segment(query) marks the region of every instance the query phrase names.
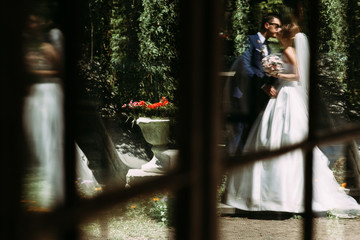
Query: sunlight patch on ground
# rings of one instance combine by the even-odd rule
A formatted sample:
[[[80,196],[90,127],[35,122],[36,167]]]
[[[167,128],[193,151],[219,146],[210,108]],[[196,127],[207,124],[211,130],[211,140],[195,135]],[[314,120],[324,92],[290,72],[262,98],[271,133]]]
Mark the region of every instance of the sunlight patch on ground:
[[[126,240],[134,239],[132,240],[163,239],[173,239],[168,235],[170,234],[167,227],[163,224],[159,223],[144,216],[133,217],[133,218],[112,216],[107,218],[98,218],[91,221],[82,225],[80,229],[81,231],[81,240],[95,240],[100,239],[109,240],[128,239]]]

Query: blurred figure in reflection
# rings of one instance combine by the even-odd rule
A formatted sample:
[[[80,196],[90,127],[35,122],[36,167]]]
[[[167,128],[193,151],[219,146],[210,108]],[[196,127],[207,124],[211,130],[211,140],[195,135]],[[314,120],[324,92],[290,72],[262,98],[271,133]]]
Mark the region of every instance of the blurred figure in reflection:
[[[41,207],[51,208],[63,203],[64,199],[64,122],[63,102],[64,100],[62,83],[63,69],[63,36],[61,31],[55,28],[49,29],[51,21],[43,16],[36,14],[30,14],[28,20],[24,34],[24,58],[29,78],[28,94],[24,102],[24,128],[27,139],[30,156],[32,161],[31,168],[34,171],[32,176],[38,176],[36,180],[36,186],[32,186],[26,190],[32,192],[30,197],[37,199]],[[84,195],[92,195],[98,188],[98,184],[91,171],[87,166],[87,159],[78,146],[76,144],[77,163],[78,186]]]
[[[31,157],[36,167],[32,169],[37,174],[41,177],[36,188],[35,196],[41,207],[50,208],[63,202],[64,198],[63,159],[63,132],[64,128],[63,113],[63,93],[60,75],[60,57],[54,47],[50,42],[46,30],[45,19],[35,14],[29,15],[24,35],[25,62],[29,78],[29,83],[28,94],[24,103],[24,126]],[[35,189],[30,190],[35,192]]]

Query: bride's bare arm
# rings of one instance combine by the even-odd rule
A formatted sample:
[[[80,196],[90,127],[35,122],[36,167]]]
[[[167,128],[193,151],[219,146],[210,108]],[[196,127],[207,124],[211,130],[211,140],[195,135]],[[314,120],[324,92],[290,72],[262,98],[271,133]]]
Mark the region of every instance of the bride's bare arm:
[[[295,49],[292,47],[287,47],[284,51],[285,56],[286,56],[290,63],[294,66],[295,72],[296,73],[291,73],[287,74],[283,73],[280,73],[275,77],[280,78],[289,81],[299,81],[298,69],[297,68],[296,54]]]

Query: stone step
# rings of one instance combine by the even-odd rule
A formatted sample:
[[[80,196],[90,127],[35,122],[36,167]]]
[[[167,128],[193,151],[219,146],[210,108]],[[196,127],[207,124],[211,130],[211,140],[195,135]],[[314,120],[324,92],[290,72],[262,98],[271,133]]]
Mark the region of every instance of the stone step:
[[[167,150],[156,152],[157,155],[153,157],[150,161],[142,161],[143,164],[138,166],[137,168],[129,169],[126,175],[126,187],[130,187],[130,186],[150,179],[154,177],[158,177],[163,175],[167,172],[175,169],[176,167],[179,151],[178,149],[167,149]]]
[[[352,196],[360,196],[360,188],[350,188],[350,190],[349,195]]]
[[[236,213],[236,209],[234,207],[227,205],[223,203],[218,203],[218,210],[221,215],[232,215]]]
[[[152,178],[157,177],[164,175],[164,173],[146,172],[140,169],[130,169],[127,174],[126,177],[126,186],[124,187],[131,187],[131,186],[148,180]]]

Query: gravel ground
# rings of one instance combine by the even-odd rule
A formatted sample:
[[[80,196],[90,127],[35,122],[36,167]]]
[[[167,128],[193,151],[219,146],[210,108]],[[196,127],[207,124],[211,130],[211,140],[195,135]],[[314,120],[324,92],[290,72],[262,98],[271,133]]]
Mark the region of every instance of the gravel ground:
[[[222,217],[219,222],[219,239],[224,240],[249,239],[264,239],[268,240],[273,239],[289,239],[294,240],[303,238],[303,219],[272,220],[260,220],[241,218]],[[314,221],[314,239],[319,240],[328,240],[332,239],[341,240],[350,240],[359,239],[360,233],[360,219],[340,219],[316,218]]]
[[[263,240],[297,240],[303,239],[303,219],[273,220],[263,220],[234,217],[219,217],[218,228],[218,240],[236,240],[240,239]],[[175,239],[175,230],[172,228],[168,228],[151,220],[137,219],[128,220],[124,221],[119,219],[109,218],[102,221],[99,219],[94,222],[86,224],[82,229],[82,240],[130,240],[147,240],[151,239],[162,240]],[[359,239],[360,233],[360,219],[340,219],[316,218],[314,221],[314,240],[352,240]]]

